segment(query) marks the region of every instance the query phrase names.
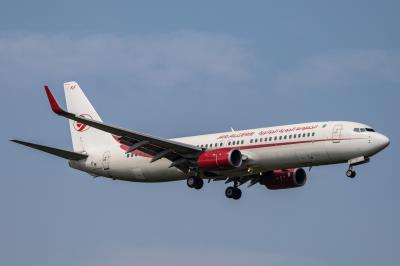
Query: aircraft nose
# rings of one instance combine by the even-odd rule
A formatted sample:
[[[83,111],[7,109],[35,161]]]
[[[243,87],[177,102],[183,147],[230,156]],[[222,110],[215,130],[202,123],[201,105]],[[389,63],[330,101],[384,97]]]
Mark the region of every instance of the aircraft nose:
[[[380,150],[381,150],[387,147],[390,143],[390,142],[389,138],[382,134],[378,134],[376,139],[376,143],[378,146]]]

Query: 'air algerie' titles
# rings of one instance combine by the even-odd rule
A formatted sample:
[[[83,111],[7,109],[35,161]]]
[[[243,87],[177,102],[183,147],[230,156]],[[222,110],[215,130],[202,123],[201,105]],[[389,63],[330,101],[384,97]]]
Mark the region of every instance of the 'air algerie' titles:
[[[266,135],[280,133],[288,133],[302,131],[308,130],[312,130],[318,128],[317,124],[314,125],[300,126],[288,128],[278,128],[274,129],[274,128],[259,131],[257,134],[261,136]],[[217,138],[218,139],[238,138],[245,137],[253,136],[258,132],[253,131],[249,131],[247,132],[235,133],[222,135]]]

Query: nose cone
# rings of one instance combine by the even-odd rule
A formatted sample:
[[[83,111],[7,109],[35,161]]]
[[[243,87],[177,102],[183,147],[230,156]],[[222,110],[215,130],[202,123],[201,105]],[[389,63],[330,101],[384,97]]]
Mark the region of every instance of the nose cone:
[[[374,140],[374,142],[376,146],[379,151],[382,150],[387,147],[390,143],[390,139],[382,134],[377,134],[377,135]]]

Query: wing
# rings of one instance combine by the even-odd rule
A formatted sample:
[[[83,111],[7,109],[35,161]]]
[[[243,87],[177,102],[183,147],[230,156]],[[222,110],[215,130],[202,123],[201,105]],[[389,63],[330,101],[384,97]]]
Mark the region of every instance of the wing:
[[[195,161],[203,150],[201,148],[191,145],[161,138],[142,133],[121,128],[86,118],[66,111],[61,108],[48,86],[45,86],[45,90],[51,107],[54,113],[67,118],[87,125],[92,127],[112,134],[121,144],[126,145],[126,152],[128,153],[135,150],[139,150],[152,156],[151,162],[154,162],[162,158],[166,158],[172,162],[170,167],[176,167],[185,172],[189,170],[190,166],[194,165]]]

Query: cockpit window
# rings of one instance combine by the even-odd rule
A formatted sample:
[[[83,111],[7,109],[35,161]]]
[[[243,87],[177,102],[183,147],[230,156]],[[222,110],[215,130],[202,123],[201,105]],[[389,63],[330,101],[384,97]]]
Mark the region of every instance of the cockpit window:
[[[356,132],[375,132],[375,130],[371,128],[354,128],[353,131]]]

